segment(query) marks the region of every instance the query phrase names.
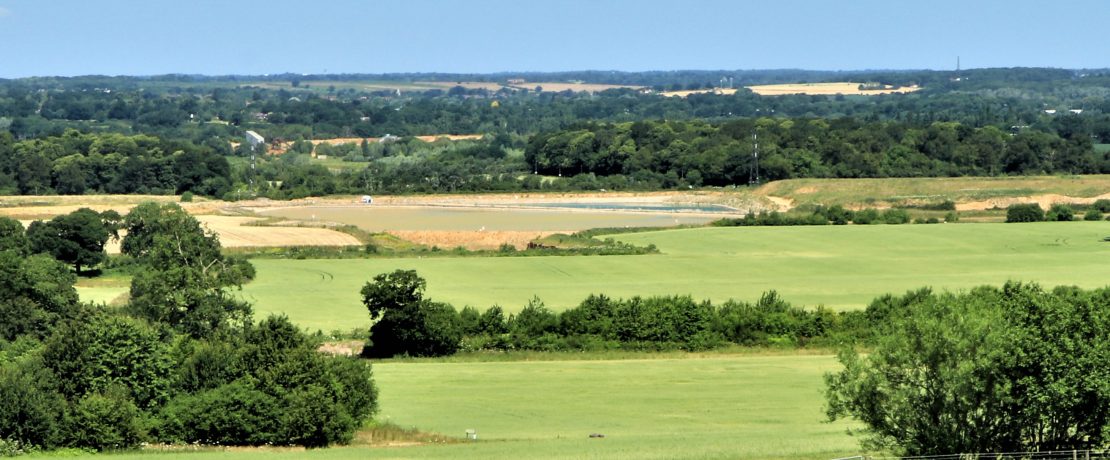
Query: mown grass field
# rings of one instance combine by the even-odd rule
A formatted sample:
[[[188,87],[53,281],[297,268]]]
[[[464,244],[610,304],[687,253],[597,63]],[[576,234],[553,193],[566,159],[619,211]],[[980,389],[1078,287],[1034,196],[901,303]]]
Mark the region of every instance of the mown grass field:
[[[493,458],[655,459],[672,458],[726,459],[830,459],[858,453],[857,440],[846,434],[849,422],[824,423],[821,375],[839,366],[831,356],[713,356],[696,358],[597,361],[482,362],[390,362],[374,364],[375,379],[380,389],[381,411],[377,419],[462,438],[466,429],[476,429],[480,440],[472,443],[380,448],[354,446],[305,452],[243,451],[161,454],[154,458],[195,460],[273,458],[347,459],[378,458],[482,459]],[[149,453],[112,456],[112,458],[145,458]],[[605,434],[604,439],[589,439],[591,433]]]
[[[963,289],[985,284],[999,285],[1009,280],[1036,281],[1046,286],[1075,285],[1090,288],[1105,286],[1110,278],[1110,243],[1101,240],[1110,235],[1110,222],[1066,222],[1023,224],[972,224],[725,228],[701,228],[618,235],[618,239],[641,245],[656,244],[663,254],[631,256],[498,257],[317,260],[254,260],[259,275],[241,293],[253,303],[257,314],[284,313],[301,326],[326,331],[368,326],[367,314],[358,297],[361,286],[377,274],[398,269],[416,269],[428,282],[427,296],[460,307],[471,305],[481,309],[497,303],[510,312],[519,311],[534,294],[556,311],[575,306],[591,292],[616,296],[690,294],[696,298],[756,300],[764,291],[776,290],[787,300],[799,305],[824,305],[840,309],[861,308],[876,296],[929,286],[939,289]]]

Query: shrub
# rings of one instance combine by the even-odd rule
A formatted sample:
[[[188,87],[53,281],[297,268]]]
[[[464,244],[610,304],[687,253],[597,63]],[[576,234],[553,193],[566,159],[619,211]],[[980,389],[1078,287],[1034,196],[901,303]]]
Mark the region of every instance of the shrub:
[[[100,450],[132,448],[138,445],[145,436],[140,422],[141,414],[139,410],[127,395],[126,388],[116,387],[105,393],[93,393],[81,398],[74,406],[67,418],[67,436],[69,445]]]
[[[1074,212],[1070,206],[1062,204],[1053,204],[1045,217],[1045,219],[1049,221],[1072,221],[1074,218]]]
[[[11,363],[0,366],[0,433],[8,446],[15,449],[30,447],[50,448],[57,446],[62,434],[65,399],[55,390],[56,382],[55,375],[39,363],[36,358],[28,362],[19,364]]]
[[[945,214],[944,220],[945,222],[950,223],[958,222],[959,218],[959,214],[955,211],[951,211]]]
[[[880,217],[878,211],[872,208],[869,208],[855,212],[853,223],[864,225],[878,222]]]
[[[905,224],[910,222],[911,218],[908,212],[902,209],[896,209],[892,208],[884,211],[881,215],[881,220],[887,224]]]
[[[159,429],[161,439],[179,442],[227,445],[260,445],[270,443],[286,444],[278,437],[277,419],[281,409],[278,400],[254,388],[253,384],[246,381],[238,381],[193,395],[186,395],[172,400],[162,411],[162,424]]]
[[[1103,219],[1103,215],[1098,209],[1090,208],[1085,212],[1084,217],[1084,221],[1099,221]]]
[[[1110,213],[1110,199],[1099,199],[1094,202],[1090,207],[1097,210],[1103,214]]]
[[[1028,204],[1016,204],[1012,205],[1007,208],[1007,215],[1006,222],[1010,223],[1029,222],[1038,222],[1044,220],[1044,212],[1039,204],[1033,203]]]
[[[180,197],[180,202],[192,202],[194,197],[193,193],[191,191],[187,191],[183,193],[182,193]]]

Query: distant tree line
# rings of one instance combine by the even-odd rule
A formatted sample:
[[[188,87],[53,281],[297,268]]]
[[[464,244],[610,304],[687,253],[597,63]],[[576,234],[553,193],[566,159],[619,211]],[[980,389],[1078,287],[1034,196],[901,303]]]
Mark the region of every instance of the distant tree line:
[[[745,184],[756,180],[756,144],[758,143],[758,173],[761,181],[803,177],[895,177],[1110,172],[1110,158],[1094,151],[1089,136],[1065,138],[1052,133],[1030,130],[1008,133],[993,127],[971,128],[955,122],[935,123],[922,127],[896,122],[866,122],[849,118],[833,119],[784,119],[760,118],[737,120],[719,124],[700,122],[642,122],[615,124],[584,124],[572,129],[532,136],[525,153],[525,161],[543,174],[568,176],[587,173],[603,176],[622,175],[632,181],[655,181],[666,187],[678,184],[719,185]]]
[[[48,253],[36,253],[36,244],[15,220],[0,217],[0,365],[0,455],[62,447],[102,450],[134,448],[145,442],[194,443],[217,445],[295,445],[318,447],[351,441],[354,431],[377,410],[377,394],[367,362],[323,355],[316,350],[319,340],[302,332],[284,317],[270,317],[254,323],[250,306],[229,292],[254,274],[248,262],[222,256],[217,239],[177,205],[148,203],[134,208],[119,224],[128,232],[122,242],[123,257],[118,263],[135,271],[128,302],[120,309],[81,303],[74,288],[75,275]],[[73,218],[95,229],[94,217],[116,221],[83,209]]]
[[[231,172],[227,159],[218,151],[209,146],[198,146],[188,142],[170,141],[147,135],[93,134],[69,130],[59,135],[26,140],[15,140],[7,131],[0,131],[0,194],[57,194],[76,195],[89,193],[144,194],[170,194],[190,191],[205,195],[221,196],[231,188]]]

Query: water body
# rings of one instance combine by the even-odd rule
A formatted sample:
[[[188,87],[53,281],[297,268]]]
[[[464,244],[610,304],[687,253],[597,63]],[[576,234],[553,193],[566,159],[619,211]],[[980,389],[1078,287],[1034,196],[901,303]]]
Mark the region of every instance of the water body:
[[[674,204],[648,203],[595,203],[530,203],[525,205],[529,207],[556,208],[602,210],[640,211],[657,212],[673,212],[677,213],[684,212],[715,213],[737,213],[736,209],[720,205]]]

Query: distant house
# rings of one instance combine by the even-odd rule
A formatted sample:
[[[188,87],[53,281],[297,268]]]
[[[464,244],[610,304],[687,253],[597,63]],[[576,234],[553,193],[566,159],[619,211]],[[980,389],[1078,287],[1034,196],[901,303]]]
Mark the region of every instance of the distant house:
[[[372,197],[368,195],[363,195],[359,201],[363,204],[372,204]]]
[[[245,136],[245,142],[249,144],[252,150],[265,143],[264,137],[253,131],[246,131]]]
[[[384,144],[397,142],[402,139],[398,136],[393,135],[391,134],[386,134],[378,140],[378,143]]]
[[[1069,112],[1070,112],[1077,115],[1081,114],[1083,111],[1083,109],[1070,109]]]

